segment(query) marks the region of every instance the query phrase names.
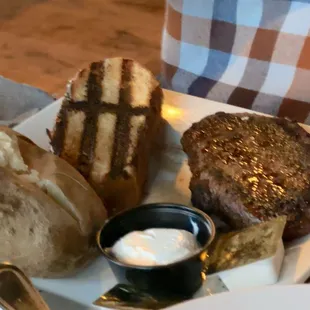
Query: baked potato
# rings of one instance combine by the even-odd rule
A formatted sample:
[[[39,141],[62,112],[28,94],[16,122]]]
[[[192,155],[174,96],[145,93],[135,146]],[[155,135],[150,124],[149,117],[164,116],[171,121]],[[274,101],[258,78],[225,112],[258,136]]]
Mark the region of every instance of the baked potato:
[[[22,269],[30,277],[48,277],[52,278],[65,276],[72,273],[89,262],[98,254],[95,235],[106,219],[106,210],[101,200],[81,175],[72,166],[62,159],[40,148],[27,138],[8,128],[0,126],[0,261],[8,261]]]

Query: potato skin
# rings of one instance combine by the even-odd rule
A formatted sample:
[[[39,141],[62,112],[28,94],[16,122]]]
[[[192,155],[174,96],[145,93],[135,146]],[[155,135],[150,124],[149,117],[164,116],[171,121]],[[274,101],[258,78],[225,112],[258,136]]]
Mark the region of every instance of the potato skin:
[[[65,276],[73,273],[88,263],[98,255],[95,235],[106,219],[106,210],[101,201],[94,191],[81,175],[65,161],[52,154],[45,151],[37,146],[28,139],[7,128],[0,127],[0,130],[11,136],[17,135],[21,154],[25,162],[30,168],[39,172],[40,178],[51,181],[59,187],[71,203],[72,209],[63,207],[36,185],[18,176],[12,169],[0,167],[0,261],[8,261],[22,269],[30,277],[47,277],[52,278]]]

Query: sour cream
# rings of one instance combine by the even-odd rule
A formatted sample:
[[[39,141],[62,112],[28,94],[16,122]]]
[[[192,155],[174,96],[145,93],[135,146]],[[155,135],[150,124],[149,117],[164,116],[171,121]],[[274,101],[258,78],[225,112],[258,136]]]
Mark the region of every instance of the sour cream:
[[[134,231],[129,233],[117,241],[113,246],[111,250],[112,254],[119,260],[125,263],[133,265],[146,266],[166,265],[183,259],[191,255],[195,252],[199,250],[200,247],[194,235],[188,231],[175,229],[153,228],[142,231]]]

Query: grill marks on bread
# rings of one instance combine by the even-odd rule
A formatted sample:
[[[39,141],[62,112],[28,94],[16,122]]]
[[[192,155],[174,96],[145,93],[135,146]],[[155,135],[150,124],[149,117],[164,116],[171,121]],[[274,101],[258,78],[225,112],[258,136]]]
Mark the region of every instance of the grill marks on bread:
[[[85,116],[81,145],[78,163],[80,170],[84,176],[88,177],[89,174],[92,168],[92,160],[94,156],[94,153],[96,138],[98,123],[98,115],[99,117],[98,109],[100,109],[100,101],[102,94],[101,82],[104,75],[102,63],[92,63],[90,66],[90,71],[88,76],[87,87],[87,100],[88,106],[86,110],[84,110]]]
[[[125,179],[136,174],[134,162],[141,139],[146,135],[150,119],[150,114],[154,112],[159,115],[162,98],[162,91],[151,73],[132,60],[119,58],[113,58],[98,62],[92,63],[89,68],[80,71],[77,75],[69,84],[68,90],[57,119],[51,142],[54,153],[64,158],[79,170],[86,178],[90,178],[94,183],[99,183],[108,175],[112,178],[121,177]]]
[[[123,60],[122,67],[122,72],[120,89],[119,94],[119,104],[118,115],[115,127],[115,142],[113,146],[112,159],[111,170],[110,172],[113,179],[122,173],[126,162],[126,158],[128,151],[129,142],[130,136],[129,134],[130,130],[130,122],[132,106],[131,107],[132,96],[131,94],[132,62],[128,60]]]

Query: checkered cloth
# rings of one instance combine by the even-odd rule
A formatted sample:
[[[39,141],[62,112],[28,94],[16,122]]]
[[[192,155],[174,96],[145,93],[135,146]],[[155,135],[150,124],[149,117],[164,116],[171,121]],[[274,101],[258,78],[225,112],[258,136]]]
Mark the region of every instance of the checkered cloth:
[[[165,23],[163,34],[162,50],[163,72],[163,85],[169,89],[242,107],[265,113],[286,117],[302,122],[310,124],[310,0],[167,0]]]

